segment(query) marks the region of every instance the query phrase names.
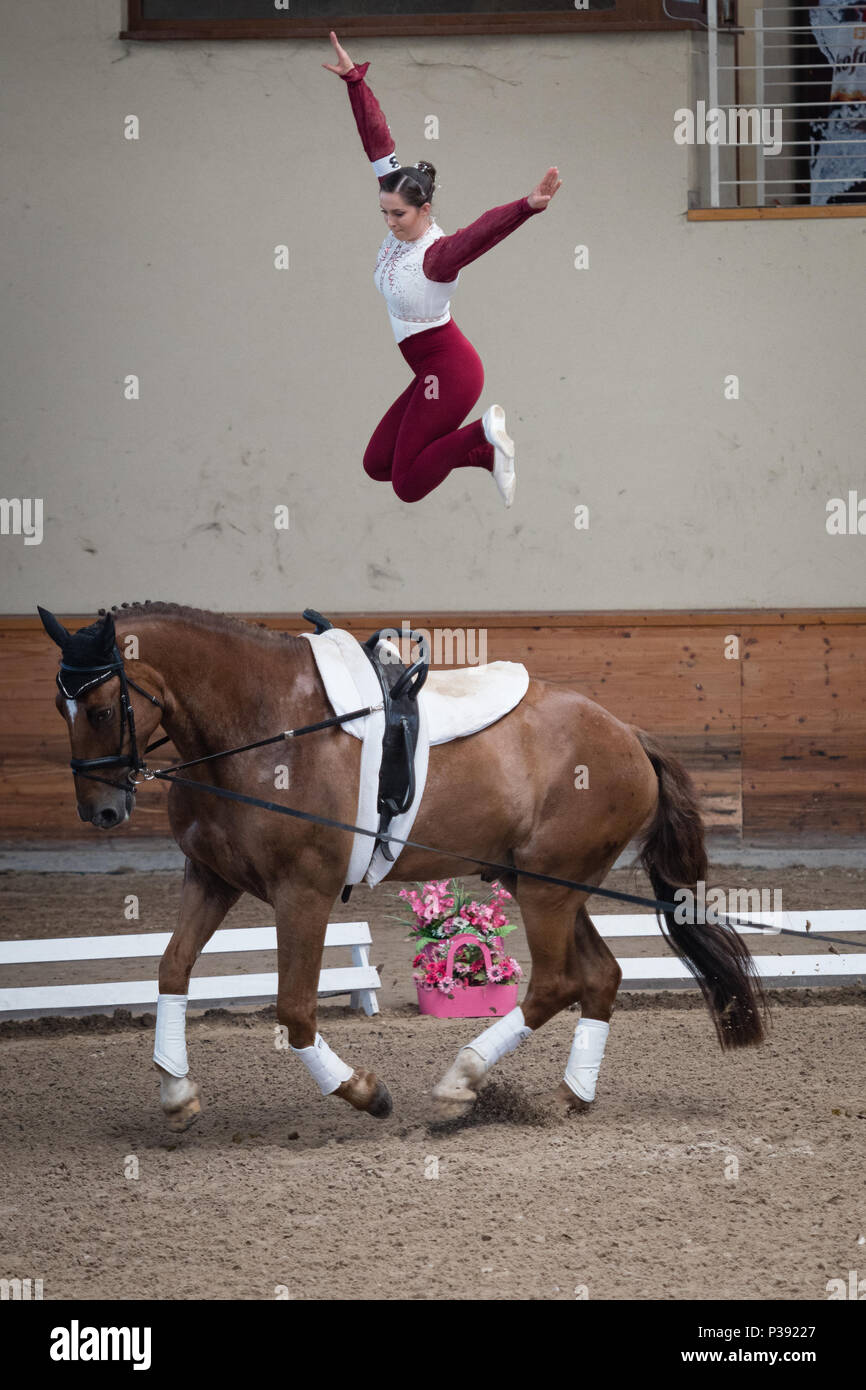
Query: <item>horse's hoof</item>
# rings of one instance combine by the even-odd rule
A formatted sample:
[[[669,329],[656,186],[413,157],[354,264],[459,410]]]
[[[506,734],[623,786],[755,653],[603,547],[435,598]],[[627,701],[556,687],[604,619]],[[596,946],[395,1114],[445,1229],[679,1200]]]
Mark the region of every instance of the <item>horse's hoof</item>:
[[[460,1104],[473,1104],[477,1099],[477,1092],[471,1089],[467,1085],[451,1084],[440,1082],[433,1088],[432,1095],[434,1100],[441,1103],[454,1102]]]
[[[470,1101],[465,1105],[458,1101],[434,1101],[434,1121],[440,1125],[445,1125],[453,1120],[461,1120],[471,1113],[474,1102]]]
[[[376,1118],[386,1118],[392,1113],[393,1107],[392,1099],[387,1087],[380,1079],[372,1098],[367,1108],[368,1113]]]
[[[468,1114],[477,1100],[477,1093],[465,1088],[438,1085],[432,1093],[436,1118],[441,1121],[448,1121],[461,1118]]]
[[[593,1103],[584,1100],[576,1095],[564,1081],[559,1086],[553,1097],[555,1103],[563,1114],[579,1113],[591,1110]]]
[[[165,1113],[167,1126],[173,1132],[179,1133],[188,1130],[197,1119],[201,1110],[201,1104],[199,1098],[195,1096],[179,1108]]]

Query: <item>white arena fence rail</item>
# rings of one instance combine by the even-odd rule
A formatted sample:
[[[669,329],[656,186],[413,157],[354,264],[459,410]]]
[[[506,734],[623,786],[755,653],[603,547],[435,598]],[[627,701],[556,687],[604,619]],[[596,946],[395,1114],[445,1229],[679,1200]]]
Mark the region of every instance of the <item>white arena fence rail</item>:
[[[52,1015],[76,1015],[113,1012],[117,1008],[155,1010],[159,983],[153,980],[0,989],[0,1018],[30,1018]],[[0,942],[0,966],[73,961],[87,961],[162,956],[172,933],[139,933],[122,936],[93,936]],[[327,966],[320,971],[318,997],[329,998],[350,994],[350,1006],[371,1015],[379,1012],[376,991],[382,986],[378,972],[368,961],[372,939],[367,921],[328,925],[324,948],[351,948],[352,966]],[[193,1009],[274,1003],[277,991],[277,973],[191,977],[188,1000]],[[202,954],[277,950],[275,927],[219,929],[203,948]]]
[[[118,1008],[141,1011],[155,1009],[158,990],[157,980],[0,988],[0,1018],[32,1018],[50,1015],[71,1016],[112,1012]],[[93,936],[0,942],[0,966],[162,956],[171,933],[138,933],[121,936]],[[766,954],[753,955],[762,982],[768,986],[803,985],[847,985],[866,982],[866,953],[824,947],[821,954],[776,954],[771,944],[784,938],[748,926],[737,929],[744,936],[764,936],[769,946]],[[379,1011],[376,991],[382,986],[377,970],[369,964],[370,930],[367,921],[328,925],[324,947],[351,947],[353,965],[322,968],[319,981],[319,998],[350,995],[350,1006],[371,1015]],[[197,1009],[273,1003],[277,993],[276,973],[191,977],[189,1003]],[[625,989],[684,988],[696,986],[687,966],[671,953],[663,956],[619,957]],[[762,913],[761,922],[801,934],[806,941],[810,934],[866,933],[866,910],[840,910],[805,913]],[[275,927],[219,929],[204,948],[203,954],[276,950]],[[648,914],[597,915],[594,921],[602,936],[608,939],[661,937],[656,917]]]

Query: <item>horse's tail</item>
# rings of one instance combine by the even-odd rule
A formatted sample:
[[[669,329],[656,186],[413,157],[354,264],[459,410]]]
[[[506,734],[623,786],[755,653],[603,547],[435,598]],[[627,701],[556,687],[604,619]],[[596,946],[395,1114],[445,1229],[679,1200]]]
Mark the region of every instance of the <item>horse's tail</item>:
[[[665,938],[695,976],[712,1017],[722,1049],[759,1044],[765,1037],[766,1000],[748,949],[732,926],[711,923],[677,922],[674,912],[666,912],[660,923]],[[644,731],[634,730],[656,773],[658,784],[657,810],[641,841],[641,861],[658,899],[670,902],[676,888],[687,888],[694,894],[699,880],[706,882],[707,862],[703,825],[696,791],[687,770]]]

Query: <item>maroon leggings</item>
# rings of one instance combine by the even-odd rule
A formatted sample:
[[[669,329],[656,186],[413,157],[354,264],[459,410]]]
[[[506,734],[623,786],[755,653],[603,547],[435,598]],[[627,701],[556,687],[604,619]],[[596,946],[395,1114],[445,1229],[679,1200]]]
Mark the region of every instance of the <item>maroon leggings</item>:
[[[493,469],[494,447],[486,440],[481,420],[459,427],[481,394],[484,380],[483,364],[474,348],[452,320],[443,325],[408,337],[398,345],[415,378],[380,421],[365,452],[363,463],[366,473],[376,481],[390,481],[397,496],[404,502],[417,502],[435,489],[454,468],[471,466]]]

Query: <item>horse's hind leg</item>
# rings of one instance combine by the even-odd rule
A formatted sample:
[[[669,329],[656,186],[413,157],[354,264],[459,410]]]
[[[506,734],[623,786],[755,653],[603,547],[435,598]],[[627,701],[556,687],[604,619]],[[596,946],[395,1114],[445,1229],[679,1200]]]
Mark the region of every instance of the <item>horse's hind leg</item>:
[[[581,1018],[575,1030],[565,1075],[556,1093],[556,1099],[567,1109],[587,1109],[595,1097],[597,1080],[606,1045],[610,1020],[622,975],[620,966],[588,915],[584,905],[577,912],[573,935],[577,968],[578,997],[581,1007]]]
[[[240,895],[207,867],[187,859],[178,925],[163,955],[159,970],[159,990],[154,1060],[160,1076],[160,1101],[170,1129],[179,1132],[189,1128],[201,1110],[199,1085],[189,1078],[185,1034],[185,1014],[190,975],[198,955]]]
[[[307,1068],[323,1095],[337,1095],[355,1108],[382,1119],[391,1113],[392,1101],[386,1086],[373,1072],[344,1063],[317,1032],[318,984],[326,930],[334,896],[292,883],[285,887],[276,903],[278,974],[277,1019],[287,1029],[291,1050]]]
[[[578,960],[574,921],[587,895],[559,887],[523,880],[517,891],[532,959],[532,975],[524,1003],[489,1027],[461,1049],[455,1061],[434,1089],[433,1096],[444,1115],[455,1115],[467,1110],[476,1100],[478,1087],[487,1072],[500,1060],[555,1014],[579,998],[582,985],[581,964]]]

